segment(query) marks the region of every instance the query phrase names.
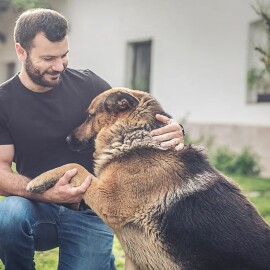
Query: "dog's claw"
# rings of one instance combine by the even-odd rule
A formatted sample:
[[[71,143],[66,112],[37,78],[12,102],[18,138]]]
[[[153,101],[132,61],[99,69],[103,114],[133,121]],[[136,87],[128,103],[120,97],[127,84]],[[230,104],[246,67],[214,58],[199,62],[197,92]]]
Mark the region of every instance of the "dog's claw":
[[[34,184],[36,183],[29,182],[26,188],[26,190],[32,193],[42,193],[44,192],[53,186],[54,186],[57,181],[58,180],[52,180],[49,182],[43,183],[39,185],[40,184]]]

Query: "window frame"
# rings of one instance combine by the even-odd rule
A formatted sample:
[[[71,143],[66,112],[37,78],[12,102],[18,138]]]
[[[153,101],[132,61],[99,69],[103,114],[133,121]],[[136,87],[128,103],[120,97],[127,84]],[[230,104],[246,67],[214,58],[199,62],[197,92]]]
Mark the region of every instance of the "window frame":
[[[126,84],[129,88],[150,92],[151,84],[151,73],[152,51],[152,39],[147,39],[145,40],[128,42],[127,45],[126,78]],[[142,58],[140,58],[139,53],[142,54],[143,52],[142,50],[145,50],[144,54],[148,50],[149,50],[148,55],[148,59],[144,59],[146,60],[146,64],[144,68],[145,70],[145,74],[140,74],[144,76],[144,81],[140,84],[145,86],[138,86],[139,79],[138,81],[138,65],[142,65]],[[140,53],[139,50],[141,50],[142,51]]]

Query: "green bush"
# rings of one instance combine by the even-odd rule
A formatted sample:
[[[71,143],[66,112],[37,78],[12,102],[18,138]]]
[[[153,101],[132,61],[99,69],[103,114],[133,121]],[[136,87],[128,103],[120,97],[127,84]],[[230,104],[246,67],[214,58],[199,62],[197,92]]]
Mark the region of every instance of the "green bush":
[[[211,161],[216,168],[221,171],[228,174],[234,174],[248,176],[258,176],[260,173],[260,169],[258,156],[252,152],[250,148],[245,148],[238,153],[232,151],[228,147],[224,146],[225,147],[219,147],[212,151],[210,158]]]
[[[243,148],[239,153],[233,151],[227,146],[216,146],[214,137],[210,135],[202,135],[195,140],[190,138],[189,134],[186,134],[185,139],[185,144],[188,145],[188,144],[203,145],[206,153],[208,154],[210,161],[217,169],[227,174],[233,174],[245,176],[259,176],[261,169],[259,163],[259,157],[248,147]]]

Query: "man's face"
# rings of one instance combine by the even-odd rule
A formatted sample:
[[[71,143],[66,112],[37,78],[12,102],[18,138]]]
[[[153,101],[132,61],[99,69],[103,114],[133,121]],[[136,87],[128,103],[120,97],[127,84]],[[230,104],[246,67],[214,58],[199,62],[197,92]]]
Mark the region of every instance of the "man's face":
[[[52,87],[58,84],[60,80],[61,73],[66,69],[68,62],[68,40],[67,35],[63,40],[59,42],[52,42],[47,39],[42,33],[38,33],[34,39],[32,48],[28,54],[24,64],[25,69],[27,74],[32,81],[36,84],[43,87]]]

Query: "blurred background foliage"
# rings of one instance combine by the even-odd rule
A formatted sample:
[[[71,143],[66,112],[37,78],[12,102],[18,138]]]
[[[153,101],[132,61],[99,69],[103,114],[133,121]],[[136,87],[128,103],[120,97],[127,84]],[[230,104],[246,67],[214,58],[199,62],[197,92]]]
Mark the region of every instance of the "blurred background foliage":
[[[11,8],[16,12],[21,12],[28,9],[35,8],[49,8],[50,6],[48,2],[49,1],[43,0],[0,0],[0,12],[2,12],[6,11],[10,8]]]

